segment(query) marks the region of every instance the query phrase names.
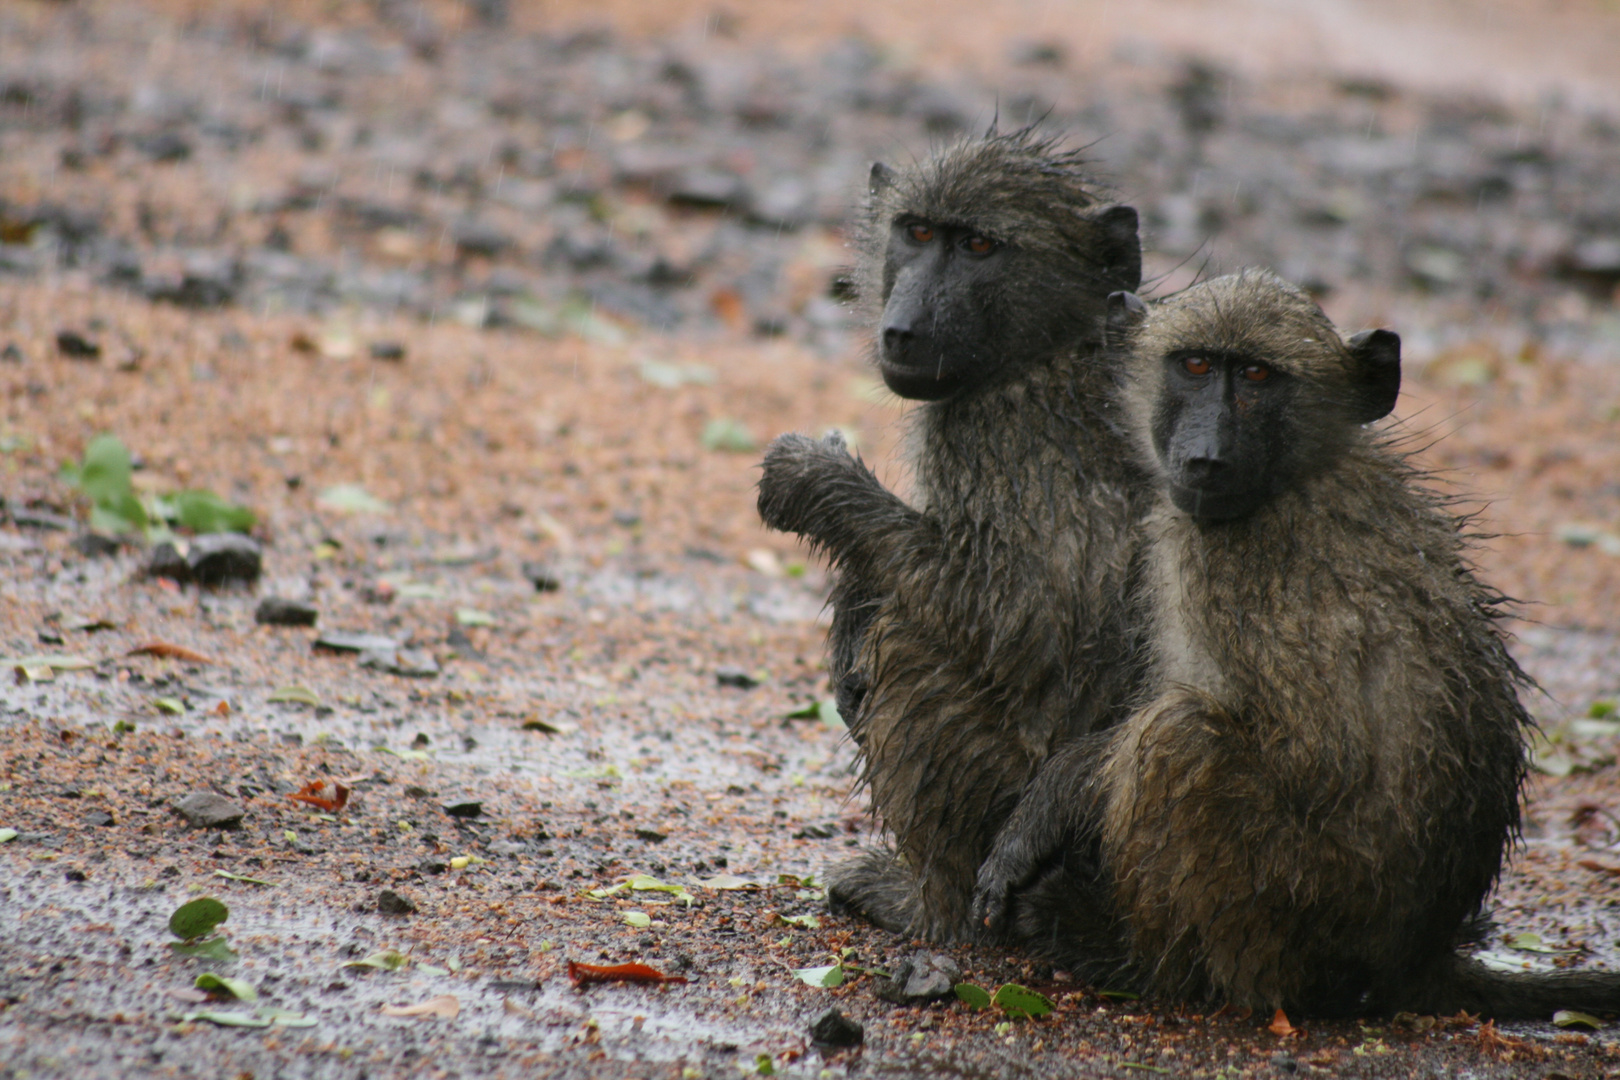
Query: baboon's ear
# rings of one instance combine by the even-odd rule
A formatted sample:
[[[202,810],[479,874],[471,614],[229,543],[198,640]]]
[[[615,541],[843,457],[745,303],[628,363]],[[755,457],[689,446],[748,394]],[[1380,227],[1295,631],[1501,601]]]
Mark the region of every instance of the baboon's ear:
[[[1126,291],[1117,291],[1110,294],[1107,299],[1106,328],[1111,335],[1125,332],[1140,322],[1147,313],[1146,305],[1135,293]]]
[[[875,196],[893,185],[897,171],[880,161],[874,163],[869,174],[869,195]]]
[[[1138,214],[1134,207],[1123,205],[1107,207],[1093,218],[1100,231],[1099,255],[1103,263],[1105,276],[1109,283],[1127,290],[1140,288],[1142,267]]]
[[[1368,423],[1388,415],[1394,408],[1401,383],[1400,338],[1393,332],[1381,329],[1360,332],[1347,341],[1356,369],[1355,375],[1361,390],[1360,407],[1353,416],[1357,423]]]

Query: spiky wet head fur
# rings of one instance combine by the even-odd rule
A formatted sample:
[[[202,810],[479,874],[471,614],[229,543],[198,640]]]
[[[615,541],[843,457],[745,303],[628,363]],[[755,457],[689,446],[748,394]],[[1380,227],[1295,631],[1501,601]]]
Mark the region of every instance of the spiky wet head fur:
[[[859,236],[858,297],[879,330],[875,340],[886,380],[903,396],[937,400],[1051,356],[1056,350],[1099,340],[1103,298],[1111,291],[1138,287],[1142,265],[1134,209],[1105,204],[1079,153],[1026,129],[964,140],[923,161],[897,171],[879,163],[872,170],[869,199]],[[908,227],[924,223],[941,246],[929,254],[908,240]],[[972,236],[994,244],[990,258],[976,259],[961,242]],[[916,376],[937,367],[943,372],[940,387]],[[910,369],[910,381],[891,377],[894,364]],[[897,332],[908,337],[909,350],[896,341]]]

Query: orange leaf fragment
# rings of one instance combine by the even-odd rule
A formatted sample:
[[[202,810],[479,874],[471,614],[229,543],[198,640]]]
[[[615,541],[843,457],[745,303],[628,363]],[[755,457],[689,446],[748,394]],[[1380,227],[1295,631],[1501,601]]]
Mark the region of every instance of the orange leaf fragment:
[[[1280,1008],[1275,1011],[1273,1019],[1267,1030],[1278,1037],[1290,1037],[1301,1033],[1299,1029],[1293,1026],[1283,1010]]]
[[[1612,875],[1620,876],[1620,866],[1611,865],[1595,859],[1578,860],[1577,865],[1583,868]]]
[[[567,966],[568,977],[578,985],[612,982],[628,982],[645,984],[688,983],[686,977],[667,975],[645,964],[636,963],[602,966],[570,961]]]
[[[380,1011],[385,1015],[399,1017],[431,1017],[453,1019],[459,1014],[459,999],[453,995],[440,995],[414,1005],[406,1006],[383,1006]]]
[[[227,700],[221,699],[211,711],[220,716],[228,716],[231,710]]]
[[[186,647],[163,641],[153,641],[131,650],[127,655],[148,655],[161,658],[182,660],[187,662],[212,665],[218,663],[213,659]]]
[[[331,813],[335,813],[343,809],[346,804],[350,791],[350,787],[339,781],[333,781],[334,797],[326,797],[319,794],[325,786],[325,781],[317,779],[309,782],[298,792],[288,796],[289,800],[297,801],[316,806]]]

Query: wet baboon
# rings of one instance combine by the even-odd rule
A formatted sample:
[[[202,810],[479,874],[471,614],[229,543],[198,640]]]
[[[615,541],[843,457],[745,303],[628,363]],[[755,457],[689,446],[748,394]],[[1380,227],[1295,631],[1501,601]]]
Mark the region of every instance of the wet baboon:
[[[1527,680],[1507,651],[1498,620],[1503,597],[1474,577],[1462,524],[1383,436],[1361,427],[1392,410],[1400,382],[1399,338],[1374,330],[1344,341],[1306,294],[1263,272],[1250,271],[1201,284],[1152,309],[1130,296],[1111,300],[1110,326],[1122,330],[1128,379],[1123,398],[1144,463],[1155,473],[1161,497],[1145,522],[1143,589],[1153,665],[1151,698],[1124,724],[1053,754],[1032,783],[981,872],[977,910],[1088,974],[1164,995],[1329,1015],[1406,1010],[1530,1018],[1561,1008],[1620,1009],[1620,975],[1499,975],[1457,952],[1481,926],[1480,909],[1518,828],[1530,720],[1517,695]],[[1072,912],[1043,883],[1080,851],[1070,882],[1100,869],[1107,886],[1068,899],[1092,910]]]
[[[829,666],[841,709],[860,748],[873,807],[899,849],[876,851],[830,874],[832,900],[890,928],[940,939],[973,934],[969,906],[976,869],[1031,771],[1059,740],[1122,719],[1131,684],[1124,581],[1143,482],[1122,439],[1109,372],[1097,363],[1106,295],[1141,278],[1135,210],[1099,204],[1077,157],[1025,132],[966,141],[906,170],[875,167],[858,274],[858,292],[879,316],[878,367],[891,390],[927,402],[914,411],[911,453],[919,509],[888,492],[840,443],[784,435],[767,453],[758,506],[767,525],[804,536],[838,566]]]

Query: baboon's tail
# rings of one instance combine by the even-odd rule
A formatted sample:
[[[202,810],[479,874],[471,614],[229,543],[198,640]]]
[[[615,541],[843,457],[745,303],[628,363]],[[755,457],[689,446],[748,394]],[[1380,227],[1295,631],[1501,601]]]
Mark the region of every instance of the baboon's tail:
[[[1540,973],[1499,972],[1475,960],[1461,955],[1450,957],[1422,1002],[1411,1000],[1409,1011],[1448,1014],[1461,1010],[1487,1018],[1503,1020],[1549,1020],[1559,1009],[1601,1014],[1620,1013],[1620,972],[1598,971],[1564,971]]]

